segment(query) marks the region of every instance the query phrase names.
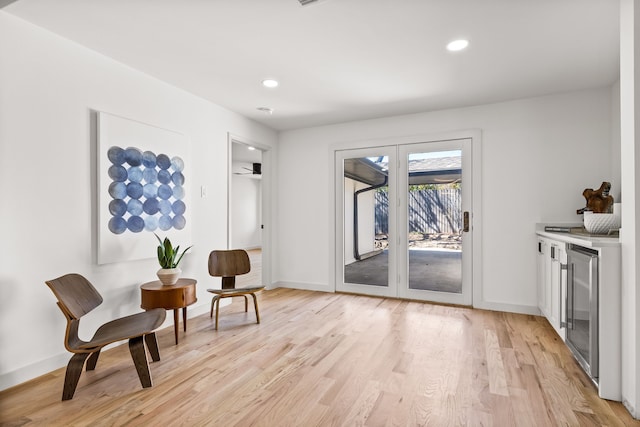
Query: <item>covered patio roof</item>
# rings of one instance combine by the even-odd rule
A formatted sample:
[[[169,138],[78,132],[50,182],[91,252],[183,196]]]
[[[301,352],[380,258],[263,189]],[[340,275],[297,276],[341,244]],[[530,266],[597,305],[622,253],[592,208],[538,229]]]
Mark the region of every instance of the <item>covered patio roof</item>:
[[[409,161],[409,185],[434,184],[444,184],[456,182],[461,179],[461,156],[453,156],[451,157],[429,158]],[[373,186],[385,183],[388,175],[387,162],[376,162],[368,158],[353,158],[344,160],[344,176],[357,181]]]

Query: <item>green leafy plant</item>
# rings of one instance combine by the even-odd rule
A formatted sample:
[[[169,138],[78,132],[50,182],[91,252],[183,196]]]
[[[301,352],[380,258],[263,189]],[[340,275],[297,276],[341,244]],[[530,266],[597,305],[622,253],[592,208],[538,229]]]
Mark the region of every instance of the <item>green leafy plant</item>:
[[[157,254],[159,263],[162,268],[167,269],[176,268],[184,255],[192,246],[186,248],[178,257],[180,246],[174,248],[170,240],[165,237],[163,241],[158,235],[154,233],[160,244],[157,249]]]

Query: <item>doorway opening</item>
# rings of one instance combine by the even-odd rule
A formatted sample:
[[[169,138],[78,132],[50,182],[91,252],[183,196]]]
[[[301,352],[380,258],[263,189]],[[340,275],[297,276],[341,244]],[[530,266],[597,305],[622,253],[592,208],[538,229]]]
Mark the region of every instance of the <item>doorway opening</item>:
[[[269,236],[264,234],[265,213],[268,209],[268,192],[265,188],[266,174],[265,159],[268,164],[268,150],[258,144],[236,137],[229,136],[230,158],[228,236],[228,249],[243,249],[248,252],[251,264],[251,272],[238,278],[240,286],[261,283],[265,284],[269,283],[268,270],[263,268],[264,260],[268,255],[268,244]]]

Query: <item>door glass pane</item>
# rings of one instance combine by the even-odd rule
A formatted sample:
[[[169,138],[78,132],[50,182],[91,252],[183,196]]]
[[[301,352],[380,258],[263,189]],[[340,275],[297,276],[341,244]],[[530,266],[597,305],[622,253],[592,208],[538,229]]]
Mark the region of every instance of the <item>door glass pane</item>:
[[[408,242],[408,264],[409,288],[414,289],[455,293],[462,293],[462,192],[462,150],[411,153],[408,156]]]
[[[389,286],[388,230],[389,232],[388,210],[388,157],[384,156],[374,157],[349,158],[344,160],[344,278],[345,283],[360,284],[378,286]]]

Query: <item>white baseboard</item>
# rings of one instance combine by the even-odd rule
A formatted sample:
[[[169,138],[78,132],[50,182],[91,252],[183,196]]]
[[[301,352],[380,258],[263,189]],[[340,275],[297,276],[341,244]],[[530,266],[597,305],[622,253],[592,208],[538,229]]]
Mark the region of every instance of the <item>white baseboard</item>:
[[[638,415],[636,412],[635,408],[631,405],[629,401],[623,397],[622,402],[623,405],[628,411],[634,419],[639,419]]]
[[[478,302],[480,303],[474,302],[473,307],[479,309],[514,313],[532,315],[541,315],[539,308],[536,306],[522,305],[505,303],[485,301]]]
[[[273,288],[281,287],[282,288],[288,288],[306,290],[334,293],[334,289],[327,284],[296,282],[278,281],[272,284]]]
[[[0,391],[7,389],[51,372],[66,366],[73,354],[65,351],[35,363],[30,364],[10,372],[0,374]],[[200,304],[189,306],[187,313],[187,318],[192,318],[204,314],[208,314],[210,309],[210,302],[204,302]],[[173,328],[173,318],[168,311],[167,319],[159,329],[169,328]],[[127,340],[104,347],[107,349],[112,348],[119,345],[126,344]],[[222,300],[221,307],[230,303],[230,301]],[[62,394],[62,389],[64,376],[61,377],[60,391]]]
[[[72,355],[72,354],[66,351],[35,363],[30,364],[10,372],[0,375],[0,391],[4,390],[46,374],[65,366],[69,361]],[[61,377],[60,389],[60,393],[62,393],[63,383],[64,377]]]
[[[505,303],[482,301],[482,302],[474,304],[474,308],[523,314],[532,315],[540,315],[540,311],[537,306],[520,305]],[[334,293],[336,291],[327,284],[311,283],[297,282],[280,281],[273,283],[272,288],[276,288],[278,287],[326,292]]]

